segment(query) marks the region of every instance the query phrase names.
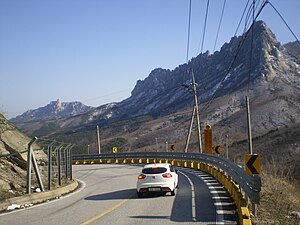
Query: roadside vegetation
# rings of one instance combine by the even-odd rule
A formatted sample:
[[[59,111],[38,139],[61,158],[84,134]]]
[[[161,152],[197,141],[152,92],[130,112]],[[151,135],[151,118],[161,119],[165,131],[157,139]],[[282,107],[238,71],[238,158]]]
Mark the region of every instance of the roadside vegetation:
[[[262,186],[260,206],[258,204],[257,217],[253,218],[253,222],[258,225],[263,224],[294,225],[300,225],[300,219],[293,215],[300,211],[300,182],[290,177],[283,176],[279,174],[274,171],[263,171],[262,176]]]

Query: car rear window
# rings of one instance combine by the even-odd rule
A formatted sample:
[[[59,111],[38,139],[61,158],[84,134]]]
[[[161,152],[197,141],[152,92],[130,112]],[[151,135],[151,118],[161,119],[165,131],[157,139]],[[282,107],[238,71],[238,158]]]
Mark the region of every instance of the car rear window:
[[[147,174],[156,174],[163,173],[167,171],[167,169],[163,167],[155,167],[151,168],[146,168],[142,170],[142,173]]]

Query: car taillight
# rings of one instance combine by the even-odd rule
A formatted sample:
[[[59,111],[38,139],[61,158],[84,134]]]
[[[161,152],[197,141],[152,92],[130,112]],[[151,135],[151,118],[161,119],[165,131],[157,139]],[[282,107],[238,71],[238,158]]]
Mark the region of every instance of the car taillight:
[[[168,173],[166,173],[161,175],[165,178],[172,178],[172,174]]]
[[[142,179],[146,178],[146,175],[142,174],[141,173],[138,177],[138,179]]]

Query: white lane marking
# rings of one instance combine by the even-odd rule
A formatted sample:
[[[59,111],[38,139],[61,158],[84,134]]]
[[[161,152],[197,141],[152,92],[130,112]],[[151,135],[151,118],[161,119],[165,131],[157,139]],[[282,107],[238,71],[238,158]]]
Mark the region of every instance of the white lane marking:
[[[220,214],[225,215],[223,214],[229,215],[233,215],[237,212],[234,210],[217,210],[217,214]]]
[[[224,220],[223,222],[209,223],[207,224],[220,225],[235,225],[238,223],[235,221],[226,221]]]
[[[231,199],[231,197],[225,196],[221,196],[218,194],[225,194],[227,193],[224,188],[220,183],[218,183],[216,179],[210,175],[204,174],[200,172],[196,172],[196,174],[194,171],[186,170],[185,172],[189,173],[193,173],[199,177],[203,182],[205,182],[210,191],[211,194],[215,194],[212,197],[213,201],[214,199],[214,204],[216,208],[217,217],[217,221],[215,222],[209,222],[206,224],[223,225],[230,225],[237,224],[237,222],[235,221],[229,220],[225,220],[224,215],[232,215],[236,214],[236,210],[222,210],[223,206],[228,206],[235,205],[235,203],[233,202],[224,202],[222,201]],[[221,222],[216,222],[219,221]]]
[[[214,190],[209,192],[212,194],[225,194],[228,192],[224,191],[218,191],[214,189],[212,189]]]
[[[221,186],[220,183],[210,182],[211,181],[208,182],[206,181],[204,182],[208,184],[206,185],[215,186]],[[223,186],[222,185],[222,187],[223,187]]]
[[[208,186],[209,189],[220,189],[224,190],[224,187],[220,186]]]
[[[217,206],[232,206],[236,204],[233,202],[215,202],[214,205]]]
[[[216,199],[220,200],[223,199],[223,200],[227,199],[225,200],[230,199],[232,198],[225,196],[213,196],[212,199],[218,200]]]
[[[178,172],[180,173],[184,176],[186,177],[189,182],[191,186],[192,196],[192,220],[195,221],[196,221],[196,205],[195,196],[195,192],[194,185],[191,179],[185,174],[180,171]]]

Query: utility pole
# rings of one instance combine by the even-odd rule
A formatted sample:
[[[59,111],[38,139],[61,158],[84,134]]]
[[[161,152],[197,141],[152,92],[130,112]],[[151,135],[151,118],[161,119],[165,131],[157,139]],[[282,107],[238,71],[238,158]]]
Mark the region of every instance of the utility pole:
[[[100,134],[99,127],[97,124],[97,137],[98,149],[98,153],[101,154],[101,149],[100,138]]]
[[[197,129],[198,143],[199,152],[202,153],[202,144],[201,137],[200,120],[198,104],[197,89],[197,84],[195,80],[194,72],[192,70],[192,78],[193,84],[192,82],[193,87],[194,101],[194,106],[192,120],[190,126],[189,132],[186,144],[185,152],[187,152],[188,145],[189,143],[190,135],[192,128],[194,116],[196,114],[197,125]]]
[[[202,153],[202,146],[201,137],[200,120],[198,105],[197,90],[197,85],[195,81],[195,77],[193,72],[192,70],[193,86],[194,95],[195,107],[197,123],[198,138],[199,148],[199,152]]]
[[[193,70],[192,71],[192,78],[193,84],[192,82],[193,88],[194,100],[195,104],[193,110],[192,121],[191,119],[190,127],[188,135],[186,142],[185,148],[185,152],[187,152],[191,135],[193,125],[194,121],[195,114],[196,114],[197,124],[198,143],[199,152],[202,153],[202,146],[201,135],[200,122],[199,109],[198,105],[197,88],[197,84],[195,80],[195,76]]]
[[[226,134],[225,137],[225,141],[226,155],[227,160],[229,158],[228,153],[228,134]]]
[[[192,130],[193,122],[194,122],[195,112],[195,107],[193,107],[193,112],[190,125],[189,132],[187,138],[185,150],[186,153],[188,151],[188,147],[189,143]]]
[[[247,114],[248,130],[248,138],[249,150],[249,154],[251,154],[252,156],[253,152],[252,145],[252,140],[251,125],[250,110],[249,98],[250,97],[246,96],[246,102],[247,110]]]

